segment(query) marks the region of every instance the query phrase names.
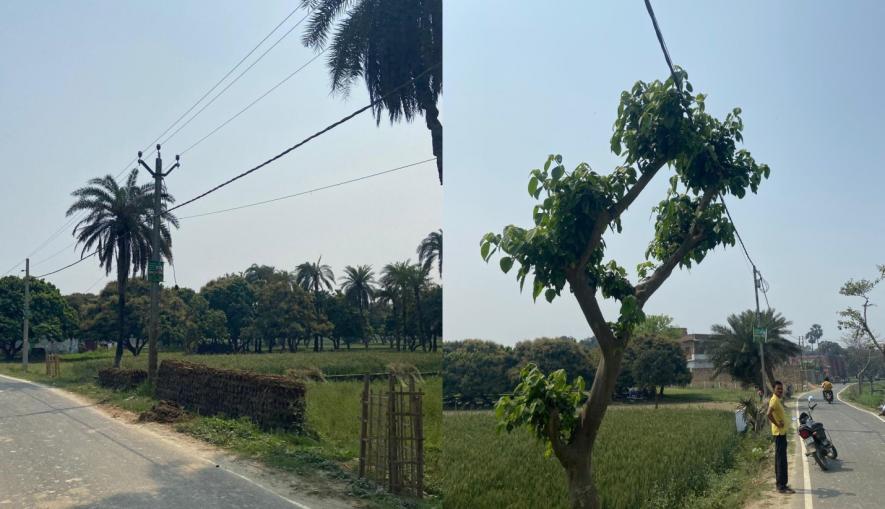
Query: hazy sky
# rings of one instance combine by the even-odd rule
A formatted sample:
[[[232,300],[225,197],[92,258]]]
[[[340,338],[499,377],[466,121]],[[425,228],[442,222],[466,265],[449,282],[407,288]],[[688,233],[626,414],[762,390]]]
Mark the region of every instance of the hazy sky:
[[[117,173],[214,84],[300,2],[289,0],[252,3],[235,1],[144,2],[76,1],[0,2],[0,144],[3,184],[0,194],[0,275],[34,250],[65,224],[71,191],[93,177]],[[320,256],[339,274],[346,264],[373,264],[377,269],[391,261],[416,258],[415,247],[424,236],[441,225],[442,194],[433,162],[399,172],[246,210],[183,220],[173,239],[178,284],[196,287],[226,272],[239,272],[255,262],[289,269]],[[348,97],[330,96],[325,57],[321,57],[237,119],[182,157],[182,166],[167,179],[169,189],[180,203],[277,153],[369,102],[361,81]],[[431,138],[421,117],[414,124],[390,126],[386,120],[378,127],[367,112],[268,167],[178,212],[182,217],[300,192],[431,158]],[[179,153],[313,57],[315,53],[301,44],[302,24],[224,94],[162,148],[167,167]],[[31,256],[32,274],[39,275],[77,260],[69,228]],[[90,260],[49,278],[65,293],[99,288],[105,280],[95,260]],[[244,68],[305,15],[299,10],[240,69]],[[166,282],[172,283],[172,271],[167,268]]]
[[[852,302],[837,292],[846,278],[873,277],[876,264],[885,263],[883,154],[881,144],[885,100],[881,93],[885,36],[878,25],[885,14],[885,4],[877,2],[656,2],[656,13],[674,62],[687,70],[696,92],[708,93],[707,108],[720,118],[734,106],[743,108],[745,147],[773,170],[756,195],[728,200],[729,208],[756,264],[770,284],[769,304],[794,322],[793,332],[805,333],[814,322],[822,324],[826,340],[839,337],[836,312]],[[548,153],[561,153],[569,170],[583,160],[604,173],[620,162],[608,149],[620,92],[638,80],[666,79],[668,71],[643,2],[553,2],[546,4],[492,0],[480,2],[445,2],[447,103],[446,146],[446,262],[445,335],[447,339],[482,338],[508,343],[543,335],[592,335],[568,291],[555,304],[532,303],[530,292],[520,294],[514,276],[480,260],[478,241],[488,231],[500,232],[506,224],[530,225],[532,201],[526,191],[528,171],[543,164]],[[723,323],[728,315],[754,306],[752,271],[737,247],[713,251],[699,268],[676,272],[645,306],[648,313],[666,313],[692,332],[707,332],[713,323]],[[624,236],[607,236],[608,255],[630,269],[640,262],[653,230],[651,207],[664,197],[667,175],[660,175],[625,215]],[[885,310],[875,307],[876,323],[885,326]],[[615,320],[615,306],[606,304],[604,311]],[[885,305],[885,290],[878,291],[878,301]]]

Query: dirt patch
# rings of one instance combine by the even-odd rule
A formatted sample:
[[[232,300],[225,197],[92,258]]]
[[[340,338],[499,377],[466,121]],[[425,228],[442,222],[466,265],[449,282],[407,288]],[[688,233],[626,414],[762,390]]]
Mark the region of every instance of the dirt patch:
[[[141,414],[138,419],[138,422],[149,422],[172,423],[178,422],[188,417],[181,406],[174,402],[164,401],[160,401],[154,405],[151,409]]]

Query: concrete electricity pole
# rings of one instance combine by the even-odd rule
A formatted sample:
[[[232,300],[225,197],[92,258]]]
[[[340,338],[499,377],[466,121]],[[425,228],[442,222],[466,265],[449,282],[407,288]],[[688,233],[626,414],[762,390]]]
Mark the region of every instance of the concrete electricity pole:
[[[756,326],[754,329],[760,328],[761,316],[759,301],[759,290],[761,283],[761,276],[753,265],[755,299],[756,305]],[[766,375],[764,349],[764,343],[767,339],[767,329],[763,333],[762,338],[759,344],[760,357],[761,361],[762,384],[763,394],[766,395],[769,393],[767,384],[765,379]],[[756,334],[756,330],[754,330],[754,337]]]
[[[23,371],[28,371],[28,361],[30,345],[29,340],[29,328],[30,306],[29,283],[29,259],[26,258],[26,263],[24,285],[24,305],[23,328],[22,364]]]
[[[149,339],[148,380],[151,387],[155,384],[158,365],[158,353],[157,348],[159,313],[159,303],[160,283],[163,279],[163,265],[161,257],[160,240],[160,224],[162,209],[161,197],[163,186],[163,178],[167,176],[175,169],[180,166],[178,154],[176,157],[176,163],[166,172],[162,172],[162,161],[160,151],[161,147],[158,143],[154,171],[141,159],[143,153],[138,151],[138,163],[146,169],[154,178],[154,202],[151,259],[148,266],[148,279],[151,284],[150,293],[150,316]]]

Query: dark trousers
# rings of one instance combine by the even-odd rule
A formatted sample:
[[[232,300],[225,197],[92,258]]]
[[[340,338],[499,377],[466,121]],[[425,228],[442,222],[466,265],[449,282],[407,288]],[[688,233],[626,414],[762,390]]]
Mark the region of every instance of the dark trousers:
[[[774,437],[775,447],[775,463],[776,485],[778,488],[782,488],[786,487],[788,483],[787,460],[787,439],[786,435],[777,435]]]

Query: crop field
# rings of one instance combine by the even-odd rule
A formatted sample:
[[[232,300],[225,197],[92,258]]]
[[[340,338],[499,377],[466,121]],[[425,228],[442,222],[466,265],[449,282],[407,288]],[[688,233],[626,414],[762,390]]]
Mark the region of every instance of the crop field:
[[[593,455],[594,476],[603,508],[683,507],[685,501],[709,490],[711,479],[731,466],[741,439],[735,431],[733,414],[727,411],[705,410],[628,408],[620,407],[607,411]],[[446,508],[490,507],[509,508],[569,508],[565,475],[556,458],[544,458],[544,446],[524,429],[510,434],[496,432],[494,415],[490,412],[450,412],[443,415],[443,438],[445,445],[441,467]]]

